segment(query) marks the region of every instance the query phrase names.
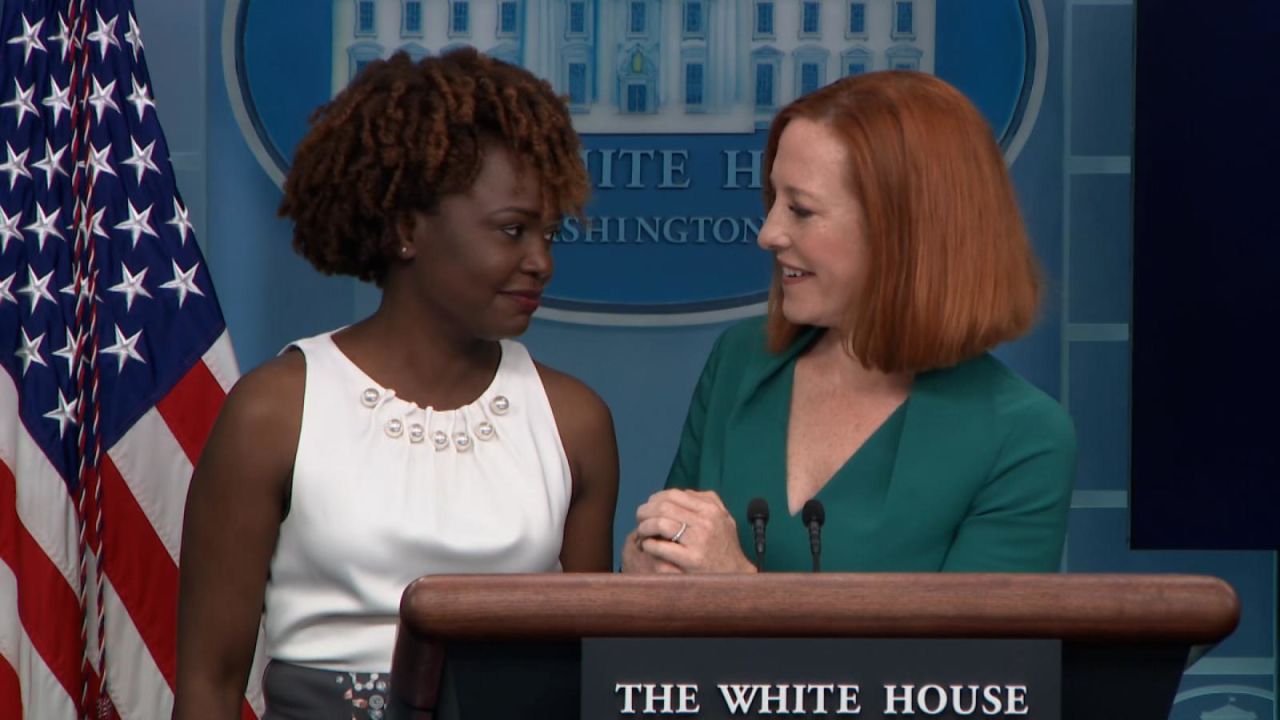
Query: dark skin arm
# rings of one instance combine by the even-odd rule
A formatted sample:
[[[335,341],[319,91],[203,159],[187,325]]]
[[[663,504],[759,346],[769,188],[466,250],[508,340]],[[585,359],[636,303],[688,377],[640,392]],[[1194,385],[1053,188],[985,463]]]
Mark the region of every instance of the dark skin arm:
[[[618,488],[618,452],[611,414],[602,399],[583,383],[569,376],[544,366],[537,365],[552,409],[571,470],[573,485],[572,497],[566,520],[560,560],[565,572],[611,572],[613,563],[613,524]]]
[[[228,396],[193,475],[186,504],[180,567],[176,687],[173,719],[184,720],[239,718],[260,622],[269,567],[283,514],[300,432],[306,366],[300,352],[288,352],[241,378]]]

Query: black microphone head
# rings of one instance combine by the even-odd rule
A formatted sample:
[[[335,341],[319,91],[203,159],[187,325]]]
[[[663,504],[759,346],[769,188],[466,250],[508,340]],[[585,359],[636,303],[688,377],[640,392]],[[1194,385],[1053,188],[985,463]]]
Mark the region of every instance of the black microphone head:
[[[810,499],[804,505],[802,511],[802,520],[805,525],[815,523],[820,527],[825,521],[825,510],[823,504],[818,499]]]
[[[753,522],[757,520],[767,522],[769,518],[769,510],[767,500],[758,497],[751,500],[748,505],[747,512],[747,516],[749,521]]]

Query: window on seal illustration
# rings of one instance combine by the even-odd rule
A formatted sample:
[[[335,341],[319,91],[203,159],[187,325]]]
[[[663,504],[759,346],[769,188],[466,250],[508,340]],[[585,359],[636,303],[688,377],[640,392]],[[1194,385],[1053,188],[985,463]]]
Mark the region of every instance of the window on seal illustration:
[[[585,106],[587,102],[587,64],[580,62],[571,62],[568,66],[568,80],[570,104],[574,106]]]
[[[908,39],[914,37],[914,2],[910,0],[894,0],[892,38],[897,39]]]
[[[699,39],[705,36],[704,2],[700,0],[685,0],[683,19],[683,36],[687,39]]]
[[[923,53],[918,48],[904,45],[890,47],[886,52],[887,68],[897,70],[919,70]]]
[[[867,37],[866,2],[860,1],[848,2],[848,24],[846,37],[863,38]]]
[[[646,33],[646,2],[640,1],[638,2],[629,2],[628,19],[628,33],[634,35]]]
[[[402,17],[401,32],[402,36],[413,37],[419,37],[423,35],[422,12],[422,0],[404,0],[402,7]]]
[[[754,37],[759,38],[769,38],[774,36],[774,2],[767,0],[762,0],[755,3],[754,32]]]
[[[626,107],[628,113],[648,113],[648,97],[647,86],[641,82],[627,83],[626,90]]]
[[[458,0],[450,3],[449,37],[453,37],[470,35],[470,2]]]
[[[516,1],[505,1],[499,3],[497,34],[503,37],[509,37],[513,36],[517,33],[518,15],[518,6]]]
[[[775,108],[775,71],[773,63],[761,62],[755,66],[754,84],[755,88],[755,106],[759,109]]]
[[[356,0],[355,6],[356,10],[355,34],[358,36],[370,36],[376,34],[376,17],[374,0]]]
[[[800,35],[803,37],[816,37],[820,35],[820,3],[813,1],[804,1],[801,6],[801,24]]]
[[[685,104],[690,108],[701,108],[703,104],[705,65],[700,62],[688,62],[685,67]]]
[[[349,63],[348,67],[350,80],[354,79],[367,65],[383,56],[383,47],[371,41],[359,41],[347,49]]]
[[[821,83],[821,75],[819,63],[809,62],[801,63],[800,72],[800,94],[807,94],[817,90]]]
[[[567,34],[573,36],[580,36],[586,34],[586,3],[582,1],[572,0],[568,3],[567,28]]]

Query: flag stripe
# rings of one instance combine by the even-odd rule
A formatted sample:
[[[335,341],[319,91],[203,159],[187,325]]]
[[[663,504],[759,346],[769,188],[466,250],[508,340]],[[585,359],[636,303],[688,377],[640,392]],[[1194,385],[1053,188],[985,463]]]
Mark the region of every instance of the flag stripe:
[[[24,717],[42,720],[46,719],[76,718],[73,700],[33,647],[30,639],[19,623],[4,623],[0,630],[0,675],[4,674],[6,665],[14,674],[21,687],[19,692],[11,698],[0,687],[0,711],[6,711],[2,718]],[[18,584],[16,576],[7,562],[0,562],[0,618],[18,617],[17,602]],[[10,715],[7,710],[16,703],[22,709],[15,715]]]
[[[235,357],[229,333],[225,330],[203,356],[204,363],[223,390],[224,395],[230,392],[239,376],[238,364]]]
[[[22,720],[23,716],[22,699],[21,693],[22,687],[17,673],[6,656],[0,654],[0,717]]]
[[[109,456],[102,461],[101,480],[103,486],[103,512],[110,520],[105,527],[103,540],[107,576],[169,686],[173,687],[175,679],[175,639],[178,580],[177,568]]]
[[[169,431],[169,427],[159,413],[153,409],[147,411],[108,453],[117,471],[124,480],[150,526],[150,531],[157,535],[173,563],[179,562],[183,510],[193,467],[184,450]]]
[[[188,459],[193,466],[197,462],[213,424],[226,396],[218,382],[203,362],[197,362],[190,370],[156,406],[175,438],[185,451]]]
[[[152,652],[139,634],[134,623],[117,621],[107,623],[108,671],[109,686],[113,704],[123,720],[146,720],[170,718],[174,699],[172,687],[157,666]],[[104,593],[108,619],[128,618],[127,610],[113,584],[108,582]]]

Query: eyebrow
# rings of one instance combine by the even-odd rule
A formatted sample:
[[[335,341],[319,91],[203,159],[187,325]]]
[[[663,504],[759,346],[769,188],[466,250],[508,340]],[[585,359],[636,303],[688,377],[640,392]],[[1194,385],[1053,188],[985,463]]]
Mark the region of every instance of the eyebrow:
[[[779,192],[815,201],[820,199],[818,195],[810,191],[790,185],[774,183],[775,192]]]
[[[504,214],[517,214],[527,218],[538,219],[542,216],[540,210],[524,206],[505,206],[493,210],[486,214],[490,217],[493,217]]]

